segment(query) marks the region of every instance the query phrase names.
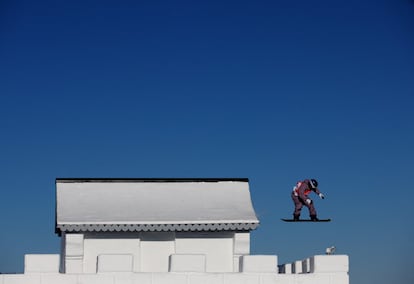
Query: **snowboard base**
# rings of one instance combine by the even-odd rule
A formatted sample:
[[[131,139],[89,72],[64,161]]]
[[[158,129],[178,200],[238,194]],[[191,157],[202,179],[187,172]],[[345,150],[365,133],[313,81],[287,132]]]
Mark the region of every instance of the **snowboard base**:
[[[329,222],[332,220],[330,219],[321,219],[317,220],[303,219],[296,220],[292,219],[286,219],[282,218],[281,220],[287,222]]]

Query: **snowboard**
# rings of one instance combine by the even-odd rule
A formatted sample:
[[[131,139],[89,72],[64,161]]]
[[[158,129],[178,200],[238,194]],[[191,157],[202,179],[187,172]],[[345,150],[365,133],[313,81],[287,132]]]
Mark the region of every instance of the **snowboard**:
[[[281,220],[287,222],[329,222],[332,220],[330,219],[321,219],[313,221],[313,220],[308,219],[304,219],[296,220],[296,221],[293,219],[286,219],[282,218]]]

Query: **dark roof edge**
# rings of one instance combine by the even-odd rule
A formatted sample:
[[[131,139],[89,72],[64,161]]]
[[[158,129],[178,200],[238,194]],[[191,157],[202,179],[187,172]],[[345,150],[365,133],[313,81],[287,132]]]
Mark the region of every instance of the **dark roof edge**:
[[[56,178],[56,183],[68,183],[91,182],[108,182],[106,183],[115,182],[161,182],[159,183],[166,182],[219,182],[226,181],[245,182],[249,182],[249,178]]]

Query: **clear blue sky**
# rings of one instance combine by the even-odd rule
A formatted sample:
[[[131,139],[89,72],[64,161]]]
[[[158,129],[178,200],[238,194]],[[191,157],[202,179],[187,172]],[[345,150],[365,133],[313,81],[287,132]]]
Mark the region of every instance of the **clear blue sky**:
[[[55,177],[249,177],[253,202],[262,226],[252,234],[252,254],[278,254],[280,263],[289,262],[323,252],[327,246],[336,245],[337,252],[350,255],[350,278],[352,284],[414,284],[412,265],[414,230],[411,180],[414,173],[414,117],[414,0],[280,1],[37,1],[1,0],[0,5],[0,226],[0,272],[22,272],[25,253],[59,253],[59,239],[54,233]],[[317,178],[327,199],[314,198],[320,216],[334,219],[330,224],[287,224],[280,221],[280,217],[290,217],[292,213],[290,190],[297,180],[308,177]]]

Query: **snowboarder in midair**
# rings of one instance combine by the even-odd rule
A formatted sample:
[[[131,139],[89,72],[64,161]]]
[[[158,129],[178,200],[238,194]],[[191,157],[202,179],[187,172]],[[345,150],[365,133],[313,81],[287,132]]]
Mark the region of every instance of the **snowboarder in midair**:
[[[294,221],[299,221],[301,210],[304,204],[308,208],[311,221],[318,221],[317,214],[315,207],[314,207],[312,199],[310,199],[308,195],[313,191],[322,199],[324,199],[324,195],[319,191],[318,186],[318,182],[314,179],[305,179],[305,180],[297,182],[296,186],[294,186],[291,196],[295,205],[295,209],[293,215]]]

